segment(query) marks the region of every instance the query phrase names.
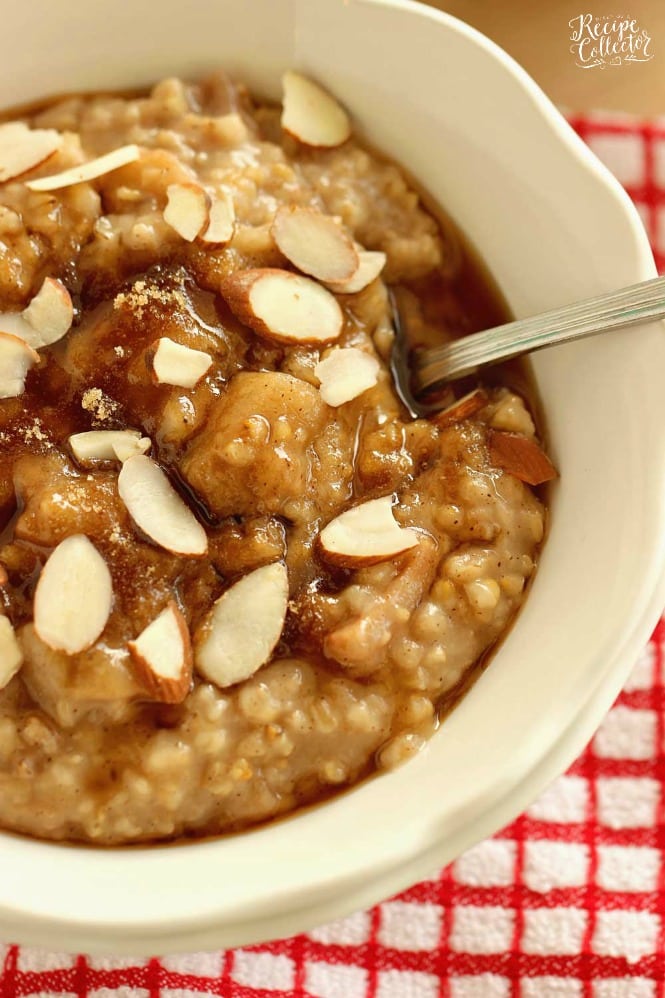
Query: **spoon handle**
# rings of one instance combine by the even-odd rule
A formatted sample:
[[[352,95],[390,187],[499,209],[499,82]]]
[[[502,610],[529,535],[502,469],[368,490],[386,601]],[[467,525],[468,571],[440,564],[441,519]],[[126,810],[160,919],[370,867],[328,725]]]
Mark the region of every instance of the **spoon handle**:
[[[421,392],[437,383],[452,380],[472,373],[480,367],[536,350],[659,318],[665,317],[665,276],[650,280],[616,291],[467,336],[443,346],[417,352],[413,358],[415,390]]]

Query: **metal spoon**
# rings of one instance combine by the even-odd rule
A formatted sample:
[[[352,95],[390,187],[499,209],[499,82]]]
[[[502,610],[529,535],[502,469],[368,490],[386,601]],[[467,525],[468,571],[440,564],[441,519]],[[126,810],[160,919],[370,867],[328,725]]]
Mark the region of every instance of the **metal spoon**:
[[[473,373],[485,366],[550,346],[665,317],[665,276],[636,284],[626,288],[466,336],[439,347],[410,352],[397,294],[391,293],[395,333],[391,362],[391,369],[397,392],[412,416],[421,416],[440,408],[447,403],[429,403],[419,398],[427,390]]]

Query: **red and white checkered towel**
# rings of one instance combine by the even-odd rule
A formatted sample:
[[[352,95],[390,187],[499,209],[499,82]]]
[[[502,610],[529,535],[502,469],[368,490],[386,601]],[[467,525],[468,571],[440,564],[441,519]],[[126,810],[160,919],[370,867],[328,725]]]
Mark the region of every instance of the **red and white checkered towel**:
[[[202,953],[142,961],[130,958],[98,958],[47,952],[8,944],[0,949],[0,998],[201,998],[210,994],[230,998],[555,998],[665,998],[665,618],[634,668],[622,694],[582,757],[509,827],[469,851],[439,875],[374,908],[292,939],[224,952]],[[597,115],[570,118],[575,128],[626,187],[644,219],[660,270],[665,272],[665,124]]]

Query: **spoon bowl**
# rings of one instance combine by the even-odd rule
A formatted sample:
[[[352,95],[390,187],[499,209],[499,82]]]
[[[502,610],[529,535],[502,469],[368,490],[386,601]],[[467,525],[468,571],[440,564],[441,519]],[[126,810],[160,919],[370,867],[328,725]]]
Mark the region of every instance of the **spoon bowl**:
[[[395,333],[391,369],[398,394],[412,416],[423,416],[448,404],[445,396],[436,403],[419,400],[420,396],[437,387],[475,373],[487,366],[538,350],[665,317],[665,277],[658,277],[562,307],[475,333],[434,348],[409,351],[407,329],[399,308],[399,296],[391,294]]]

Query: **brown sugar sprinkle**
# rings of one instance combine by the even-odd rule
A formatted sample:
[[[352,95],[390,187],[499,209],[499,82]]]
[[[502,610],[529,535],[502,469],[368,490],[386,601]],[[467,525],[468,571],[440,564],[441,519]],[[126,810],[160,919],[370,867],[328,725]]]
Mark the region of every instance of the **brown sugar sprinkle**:
[[[25,429],[23,435],[26,442],[33,441],[37,441],[42,442],[48,439],[48,435],[43,430],[41,420],[37,417],[32,426]]]
[[[158,303],[164,305],[177,305],[184,308],[186,304],[184,294],[179,289],[164,289],[142,280],[135,282],[130,291],[118,293],[114,299],[114,309],[120,309],[127,308],[132,311],[137,319],[142,319],[146,307],[152,303]],[[116,348],[117,355],[122,356],[117,350],[123,348]]]
[[[118,408],[118,404],[103,393],[101,389],[96,386],[85,391],[81,400],[81,405],[83,409],[93,414],[94,418],[101,422],[111,419],[116,413]]]

